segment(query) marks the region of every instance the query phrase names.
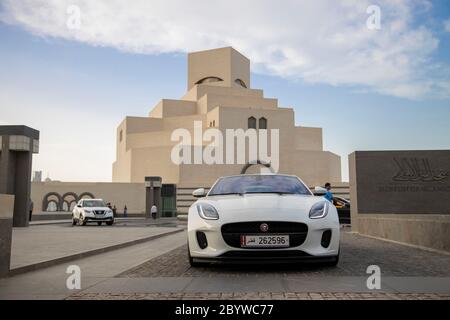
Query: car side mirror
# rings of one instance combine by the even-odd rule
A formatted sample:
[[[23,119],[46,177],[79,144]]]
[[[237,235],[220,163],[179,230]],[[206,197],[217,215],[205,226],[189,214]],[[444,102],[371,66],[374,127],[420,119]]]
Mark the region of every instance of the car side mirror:
[[[322,187],[316,186],[314,189],[314,195],[318,196],[322,196],[326,194],[327,190],[326,189]]]
[[[83,207],[79,204],[76,206],[79,208]]]
[[[194,190],[192,194],[193,196],[193,197],[197,198],[201,198],[206,196],[206,192],[204,188],[201,188]]]

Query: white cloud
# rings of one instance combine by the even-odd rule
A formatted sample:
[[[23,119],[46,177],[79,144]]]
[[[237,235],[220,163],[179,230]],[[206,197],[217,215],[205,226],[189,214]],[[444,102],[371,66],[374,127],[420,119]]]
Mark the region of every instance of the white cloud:
[[[448,20],[444,21],[444,27],[445,31],[450,33],[450,19],[446,19]]]
[[[351,86],[384,94],[415,99],[431,95],[442,94],[439,89],[448,85],[448,73],[444,75],[445,83],[430,70],[430,59],[439,42],[427,28],[413,23],[416,12],[429,10],[430,2],[426,0],[380,0],[376,2],[381,8],[381,30],[370,30],[366,27],[367,7],[372,4],[370,0],[342,0],[318,1],[229,0],[225,1],[205,0],[137,0],[131,1],[111,0],[4,0],[1,21],[22,26],[34,34],[74,40],[92,45],[112,47],[129,52],[145,54],[184,52],[231,45],[245,54],[253,61],[255,71],[313,83],[322,83],[340,86]],[[65,26],[68,18],[67,9],[73,3],[81,8],[81,29],[71,30]]]

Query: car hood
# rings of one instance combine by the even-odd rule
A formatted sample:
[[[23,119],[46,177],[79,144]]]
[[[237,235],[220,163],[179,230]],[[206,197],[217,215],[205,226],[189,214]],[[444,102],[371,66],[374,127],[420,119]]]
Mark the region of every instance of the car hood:
[[[323,197],[319,197],[310,195],[290,195],[268,194],[247,194],[241,196],[235,195],[215,196],[206,198],[199,202],[207,202],[214,206],[219,212],[240,211],[259,210],[263,211],[282,210],[299,210],[309,212],[309,211],[313,204],[322,201],[326,201]]]

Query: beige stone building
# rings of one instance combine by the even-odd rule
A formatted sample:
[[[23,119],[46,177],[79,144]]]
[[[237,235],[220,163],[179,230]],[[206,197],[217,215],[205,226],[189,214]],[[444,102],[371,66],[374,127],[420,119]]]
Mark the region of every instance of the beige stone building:
[[[130,213],[144,214],[146,204],[146,188],[143,177],[150,176],[161,176],[165,184],[177,184],[177,198],[176,203],[178,214],[183,214],[195,200],[190,193],[197,187],[209,187],[220,176],[240,173],[248,158],[243,163],[231,164],[184,164],[178,165],[172,162],[171,155],[174,147],[180,141],[171,141],[173,130],[184,128],[194,137],[194,121],[201,124],[203,132],[211,127],[223,132],[227,129],[241,129],[246,130],[250,127],[259,131],[266,129],[279,129],[279,172],[298,175],[311,187],[329,181],[334,184],[336,194],[348,197],[348,185],[341,183],[340,157],[328,151],[323,151],[322,138],[322,129],[296,126],[293,108],[280,108],[276,99],[265,98],[262,90],[250,89],[250,61],[232,48],[224,48],[189,54],[188,91],[180,100],[164,99],[151,110],[148,117],[126,117],[117,130],[117,158],[113,166],[113,181],[108,183],[66,182],[51,181],[39,182],[32,182],[31,197],[36,211],[71,211],[77,200],[81,198],[101,198],[116,205],[120,212],[126,204]],[[211,142],[193,142],[197,146],[202,149]],[[252,167],[253,172],[259,168]]]
[[[277,99],[265,98],[262,90],[251,88],[250,69],[250,60],[231,47],[191,53],[188,56],[188,67],[187,92],[180,100],[163,99],[152,109],[147,117],[127,116],[117,129],[117,158],[113,165],[113,182],[143,182],[145,176],[161,176],[164,183],[174,183],[181,187],[193,188],[198,186],[209,187],[219,177],[225,175],[239,174],[244,164],[176,164],[171,159],[172,150],[179,141],[172,141],[171,136],[175,129],[186,128],[194,137],[194,122],[200,120],[203,131],[209,128],[219,129],[225,135],[225,129],[279,129],[279,173],[299,175],[308,185],[319,185],[327,181],[334,182],[341,182],[341,165],[339,156],[323,149],[321,128],[296,126],[293,108],[279,108]],[[193,143],[197,147],[203,148],[211,142],[198,141]]]

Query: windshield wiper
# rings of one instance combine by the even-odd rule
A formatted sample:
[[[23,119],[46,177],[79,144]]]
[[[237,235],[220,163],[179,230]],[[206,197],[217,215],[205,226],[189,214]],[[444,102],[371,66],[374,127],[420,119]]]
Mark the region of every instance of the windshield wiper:
[[[207,196],[215,196],[230,195],[237,195],[241,196],[244,194],[242,193],[235,192],[233,193],[228,193],[212,194]]]
[[[290,192],[278,192],[275,191],[271,192],[246,192],[243,194],[275,194],[282,195],[297,194],[298,196],[298,193]]]

